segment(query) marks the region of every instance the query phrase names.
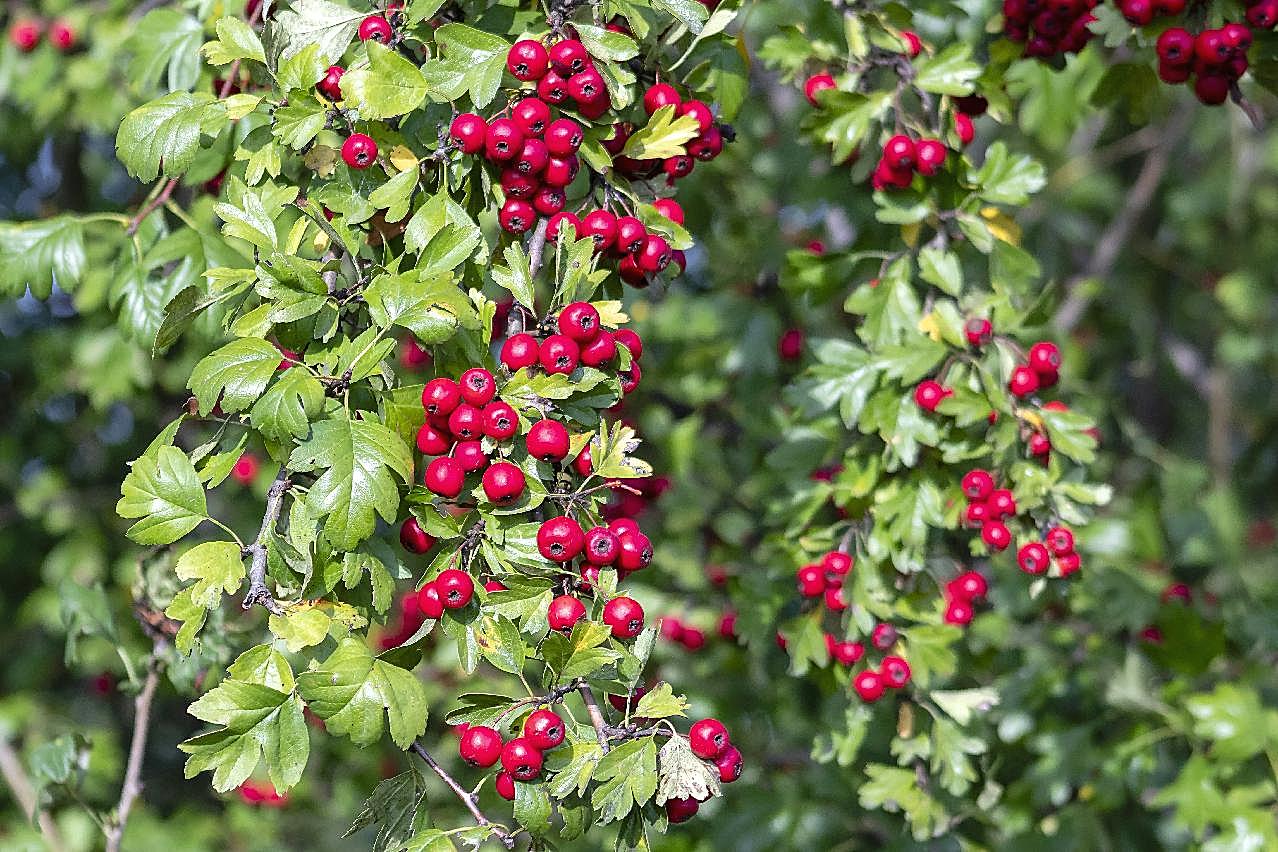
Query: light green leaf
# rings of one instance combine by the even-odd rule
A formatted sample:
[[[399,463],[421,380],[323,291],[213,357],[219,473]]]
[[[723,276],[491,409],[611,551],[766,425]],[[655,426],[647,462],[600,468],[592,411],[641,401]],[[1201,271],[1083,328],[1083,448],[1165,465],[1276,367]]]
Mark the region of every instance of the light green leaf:
[[[647,124],[635,131],[628,139],[622,151],[622,156],[638,159],[662,159],[686,153],[686,144],[701,134],[696,118],[689,115],[675,117],[675,106],[671,104],[659,109],[649,117]]]
[[[386,47],[374,40],[364,42],[369,60],[369,66],[353,68],[342,76],[340,85],[345,100],[351,104],[358,104],[360,116],[366,120],[379,120],[408,114],[421,105],[426,97],[428,89],[422,71],[415,65],[396,51]]]
[[[442,58],[429,60],[420,70],[430,88],[431,97],[437,101],[453,101],[468,93],[474,106],[482,109],[492,102],[500,85],[510,44],[496,35],[458,23],[448,23],[435,31],[435,38]]]
[[[243,783],[263,758],[276,791],[286,791],[299,781],[309,756],[309,735],[303,715],[303,705],[297,696],[262,685],[227,679],[190,706],[189,711],[196,718],[222,727],[216,731],[189,739],[179,745],[180,749],[190,755],[185,768],[185,777],[190,778],[202,771],[213,771],[213,787],[223,793]]]
[[[380,739],[384,731],[383,708],[388,716],[392,740],[401,748],[407,749],[425,730],[428,710],[425,690],[412,672],[373,657],[368,648],[359,639],[347,638],[342,641],[330,657],[316,669],[298,675],[298,690],[312,711],[324,720],[330,733],[349,736],[356,745],[371,745]]]
[[[154,456],[143,456],[134,462],[122,485],[122,496],[115,509],[122,518],[142,518],[125,533],[133,540],[144,545],[169,544],[183,537],[208,517],[205,493],[192,463],[182,451],[172,446],[159,447]]]
[[[194,161],[202,133],[216,133],[224,126],[226,118],[225,105],[210,94],[179,91],[165,96],[134,109],[122,121],[116,139],[116,154],[131,175],[143,182],[153,181],[161,172],[170,178],[184,174]]]
[[[223,410],[229,413],[241,411],[253,403],[262,393],[281,362],[280,351],[269,342],[258,338],[240,338],[215,351],[198,362],[187,385],[198,398],[200,415],[207,415],[219,402]]]

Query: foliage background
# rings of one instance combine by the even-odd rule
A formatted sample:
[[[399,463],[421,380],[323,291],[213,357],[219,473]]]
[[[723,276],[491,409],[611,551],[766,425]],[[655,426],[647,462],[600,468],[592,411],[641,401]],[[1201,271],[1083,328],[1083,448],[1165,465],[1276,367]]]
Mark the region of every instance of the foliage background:
[[[977,123],[980,146],[998,139],[1043,161],[1050,181],[1019,218],[1024,243],[1051,282],[1074,403],[1102,424],[1099,478],[1113,484],[1115,499],[1083,533],[1086,567],[1061,609],[995,593],[996,607],[978,617],[957,664],[962,685],[995,685],[1004,700],[977,723],[979,781],[1002,792],[995,808],[952,802],[952,833],[933,844],[1066,849],[1274,845],[1278,752],[1275,503],[1278,403],[1274,396],[1278,250],[1265,231],[1278,213],[1278,137],[1252,128],[1238,109],[1200,107],[1183,92],[1115,73],[1113,56],[1092,48],[1060,69],[1020,62],[1007,71],[1008,104]],[[798,428],[779,391],[801,368],[776,354],[782,330],[802,326],[810,342],[849,331],[838,292],[806,290],[786,256],[818,238],[832,251],[872,236],[874,206],[867,191],[795,130],[808,108],[797,89],[756,59],[735,146],[680,193],[698,244],[682,282],[631,302],[651,351],[645,385],[625,409],[647,439],[647,456],[672,485],[646,514],[662,574],[644,589],[644,605],[702,628],[711,639],[699,653],[663,643],[658,674],[687,689],[696,714],[722,717],[747,758],[746,775],[729,796],[662,840],[660,849],[852,848],[915,845],[901,815],[862,805],[865,761],[886,761],[897,720],[883,715],[847,766],[828,758],[850,730],[851,697],[821,673],[795,678],[771,638],[774,618],[793,596],[783,530],[791,495],[830,454],[827,442],[785,453]],[[124,466],[183,402],[186,375],[214,338],[197,336],[157,361],[116,322],[107,265],[75,293],[0,302],[0,641],[0,733],[29,765],[39,765],[42,745],[78,731],[88,735],[83,797],[101,807],[115,801],[132,712],[129,667],[149,647],[128,607],[139,564],[112,509]],[[44,11],[73,14],[92,35],[73,72],[47,51],[48,78],[12,77],[13,48],[0,47],[0,218],[29,219],[60,211],[127,210],[141,195],[111,155],[113,124],[141,96],[125,82],[130,3],[104,3],[90,18],[71,4],[49,3]],[[326,738],[287,807],[270,810],[211,793],[205,779],[183,781],[177,743],[198,730],[182,696],[167,683],[160,692],[146,767],[146,801],[129,826],[131,848],[348,849],[340,835],[377,779],[406,761],[394,748],[360,749]],[[758,3],[751,5],[742,37],[752,56],[777,28],[809,19],[837,30],[823,3]],[[972,18],[919,15],[914,27],[931,43],[984,40],[985,3],[968,3]],[[98,830],[75,804],[55,797],[47,803],[72,848],[95,848]],[[268,483],[221,489],[225,517],[251,527]],[[10,799],[4,799],[0,839],[9,848],[40,848]],[[1160,604],[1159,593],[1173,580],[1192,587],[1190,606]],[[717,639],[718,618],[736,608],[743,645]],[[67,640],[93,619],[111,626],[66,655]],[[443,673],[426,683],[434,706],[454,687]],[[706,566],[727,566],[726,591],[708,581]],[[451,734],[435,721],[429,733],[451,755]],[[1148,624],[1161,627],[1161,645],[1141,640]],[[172,674],[188,686],[195,670]]]

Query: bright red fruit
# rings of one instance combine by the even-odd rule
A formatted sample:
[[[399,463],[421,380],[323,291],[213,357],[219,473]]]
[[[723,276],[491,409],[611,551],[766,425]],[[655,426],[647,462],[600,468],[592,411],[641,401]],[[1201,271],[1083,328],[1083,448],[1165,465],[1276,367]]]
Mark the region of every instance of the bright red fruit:
[[[811,76],[805,81],[804,88],[804,94],[812,106],[817,107],[821,106],[817,97],[819,92],[836,88],[836,83],[832,75],[827,72],[823,72]]]
[[[462,609],[472,600],[475,588],[474,581],[468,573],[457,569],[444,569],[433,582],[437,589],[443,605],[446,609]]]
[[[526,438],[526,444],[529,454],[540,460],[548,462],[558,462],[566,457],[570,448],[570,436],[565,426],[557,421],[544,419],[533,424]]]
[[[719,757],[730,745],[727,728],[718,720],[713,718],[706,718],[695,723],[691,726],[688,737],[691,749],[698,757],[708,760],[713,760]]]
[[[565,728],[562,718],[552,710],[543,708],[533,711],[525,721],[523,727],[523,734],[536,748],[543,751],[554,748],[561,744],[565,737]]]
[[[522,368],[530,366],[538,362],[539,347],[535,337],[530,334],[521,332],[512,336],[506,340],[501,349],[500,359],[507,369],[514,372]]]
[[[447,457],[441,457],[433,460],[428,466],[424,476],[424,483],[431,492],[447,499],[456,498],[460,493],[464,483],[465,472],[457,460]]]
[[[853,688],[863,701],[871,703],[882,697],[885,687],[879,674],[871,669],[857,673],[853,681]]]
[[[529,781],[539,776],[543,763],[543,754],[528,738],[520,737],[507,742],[501,751],[500,758],[503,769],[517,781]]]
[[[538,550],[543,557],[554,562],[569,562],[580,554],[585,544],[585,536],[578,521],[566,516],[560,516],[543,522],[538,529],[537,538]]]
[[[502,751],[502,740],[500,734],[491,727],[470,725],[462,736],[459,745],[459,753],[463,760],[472,766],[486,768],[493,766],[498,760]]]
[[[525,476],[522,470],[512,463],[503,461],[492,465],[485,470],[482,479],[482,485],[486,498],[491,502],[498,505],[508,505],[515,502],[523,493],[526,483]]]
[[[600,316],[597,309],[588,302],[573,302],[565,307],[559,314],[557,322],[560,333],[580,344],[588,343],[596,338],[600,331]]]
[[[403,547],[410,552],[416,554],[422,554],[431,549],[437,541],[420,527],[416,518],[411,516],[402,523],[399,535],[400,541]]]
[[[619,639],[626,639],[635,638],[644,628],[644,611],[638,602],[625,596],[612,599],[605,606],[603,612],[603,620],[610,628],[613,636]]]
[[[547,616],[550,629],[567,632],[584,616],[586,611],[583,603],[576,598],[568,595],[562,595],[553,599],[549,606]]]
[[[1011,543],[1011,532],[1001,521],[988,520],[981,526],[981,535],[982,539],[992,552],[1000,552],[1006,549]]]
[[[362,133],[355,133],[348,137],[343,144],[341,150],[341,156],[348,167],[359,170],[366,169],[375,162],[378,152],[378,147],[372,138]]]
[[[393,31],[389,22],[383,17],[376,15],[370,15],[362,20],[358,29],[358,38],[362,41],[374,40],[384,45],[390,41]]]

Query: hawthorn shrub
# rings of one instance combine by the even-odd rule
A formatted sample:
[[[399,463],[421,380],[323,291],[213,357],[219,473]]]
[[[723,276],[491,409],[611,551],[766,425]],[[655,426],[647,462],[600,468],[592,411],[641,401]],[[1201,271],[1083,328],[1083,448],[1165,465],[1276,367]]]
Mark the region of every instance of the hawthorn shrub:
[[[1273,171],[1264,155],[1271,42],[1256,5],[1198,4],[1146,20],[1124,4],[1037,10],[982,4],[695,3],[363,5],[301,0],[231,7],[20,6],[6,23],[5,78],[47,82],[2,87],[9,155],[36,167],[6,175],[5,211],[32,222],[0,225],[7,414],[2,468],[16,498],[6,512],[8,640],[31,651],[5,667],[5,779],[16,793],[14,843],[71,848],[338,846],[772,848],[911,844],[1263,847],[1275,843],[1272,692],[1271,249],[1249,226],[1267,216]],[[1209,111],[1165,84],[1170,26],[1212,43],[1243,20],[1254,36],[1190,67],[1199,100],[1223,78],[1236,107]]]

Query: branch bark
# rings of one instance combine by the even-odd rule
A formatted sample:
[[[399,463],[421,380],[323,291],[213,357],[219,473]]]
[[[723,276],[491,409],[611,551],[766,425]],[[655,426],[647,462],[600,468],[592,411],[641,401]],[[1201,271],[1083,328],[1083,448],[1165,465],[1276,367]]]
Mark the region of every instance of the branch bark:
[[[39,807],[36,791],[26,774],[20,758],[11,744],[6,738],[0,737],[0,773],[11,790],[15,800],[25,815],[37,824],[48,848],[54,852],[65,852],[66,844],[48,812]]]
[[[278,615],[282,613],[282,609],[266,585],[267,551],[266,545],[267,537],[273,532],[281,512],[283,496],[289,485],[288,471],[282,468],[268,491],[266,507],[259,533],[254,542],[245,548],[244,554],[252,557],[248,574],[249,580],[249,588],[241,607],[247,610],[259,604],[265,607],[270,613]]]
[[[119,852],[125,829],[132,809],[142,790],[141,775],[149,732],[151,708],[159,682],[161,661],[160,656],[166,645],[165,641],[156,639],[148,665],[147,675],[141,690],[135,699],[135,715],[131,741],[124,779],[114,819],[108,823],[106,830],[106,852]]]
[[[515,844],[515,837],[502,827],[491,822],[478,807],[474,796],[466,790],[441,767],[424,747],[418,742],[414,742],[410,749],[422,759],[444,782],[458,797],[470,812],[478,825],[489,828],[495,837],[508,849],[513,849]]]
[[[596,699],[589,685],[585,683],[581,683],[578,688],[579,693],[581,694],[593,727],[594,727],[602,753],[607,754],[609,750],[609,739],[607,733],[607,727]]]
[[[528,250],[530,262],[530,270],[533,277],[537,275],[543,263],[543,259],[547,237],[548,219],[541,217],[530,240]]]

